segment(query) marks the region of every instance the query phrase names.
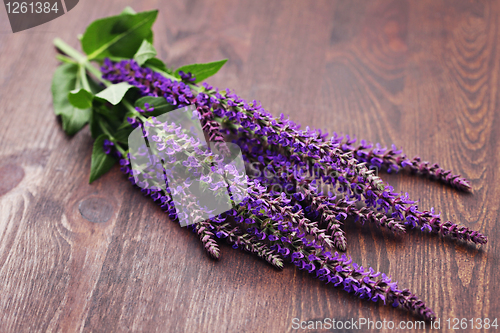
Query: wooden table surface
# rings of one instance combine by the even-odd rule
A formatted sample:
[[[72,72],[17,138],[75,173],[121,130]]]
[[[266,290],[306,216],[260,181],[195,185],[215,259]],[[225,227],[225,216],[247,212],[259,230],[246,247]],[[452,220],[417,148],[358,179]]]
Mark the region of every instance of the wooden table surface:
[[[346,224],[348,251],[354,261],[387,273],[423,298],[441,319],[442,329],[448,318],[500,318],[499,249],[499,144],[500,2],[496,1],[221,1],[111,1],[81,0],[77,7],[55,21],[12,35],[4,8],[0,10],[0,332],[76,331],[93,332],[135,331],[150,332],[280,332],[292,330],[292,319],[308,320],[364,318],[391,321],[419,320],[408,312],[362,300],[324,283],[290,265],[280,272],[249,254],[223,246],[221,261],[209,260],[195,234],[168,220],[162,210],[128,183],[117,167],[90,186],[88,182],[92,141],[87,127],[71,139],[64,134],[52,110],[50,82],[57,63],[51,40],[57,36],[78,48],[77,36],[94,19],[119,13],[126,4],[139,11],[157,8],[161,10],[154,28],[159,56],[171,66],[229,58],[227,65],[209,82],[221,88],[234,88],[242,97],[259,100],[274,116],[282,112],[302,124],[353,135],[359,138],[405,148],[406,154],[442,164],[471,180],[473,194],[464,194],[427,179],[404,174],[381,176],[399,191],[410,192],[424,210],[434,206],[444,217],[488,234],[489,242],[486,246],[470,246],[414,230],[399,238],[368,225]]]

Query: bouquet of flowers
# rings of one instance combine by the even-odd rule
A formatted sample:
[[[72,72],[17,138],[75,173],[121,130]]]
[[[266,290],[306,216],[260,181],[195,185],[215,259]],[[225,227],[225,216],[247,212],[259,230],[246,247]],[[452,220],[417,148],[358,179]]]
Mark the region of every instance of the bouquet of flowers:
[[[60,53],[57,57],[62,63],[55,72],[52,85],[54,112],[61,118],[63,129],[71,136],[88,123],[94,140],[90,176],[90,183],[110,170],[117,162],[127,178],[166,212],[171,220],[181,222],[198,235],[208,254],[216,259],[220,257],[219,242],[225,240],[234,248],[252,252],[280,270],[289,262],[326,282],[364,299],[405,308],[429,320],[435,317],[434,312],[410,290],[401,288],[385,274],[356,264],[347,255],[337,252],[347,250],[347,241],[341,225],[347,220],[373,223],[394,233],[404,233],[407,228],[418,228],[423,232],[434,233],[472,243],[485,244],[488,238],[479,232],[443,219],[433,209],[423,210],[406,194],[397,193],[377,176],[374,169],[396,172],[403,170],[441,181],[459,190],[468,191],[471,187],[467,180],[434,164],[423,162],[417,157],[410,159],[394,146],[390,149],[361,140],[358,144],[349,136],[329,135],[323,131],[307,127],[303,129],[285,116],[274,117],[255,101],[246,101],[230,90],[220,90],[202,82],[220,69],[226,60],[171,69],[156,57],[151,28],[158,11],[136,12],[127,7],[121,14],[92,22],[80,38],[83,54],[57,38],[54,43]],[[230,203],[223,212],[216,212],[198,198],[212,196],[215,202]],[[243,158],[247,172],[228,163],[239,154]],[[182,126],[182,114],[189,121],[197,126]]]

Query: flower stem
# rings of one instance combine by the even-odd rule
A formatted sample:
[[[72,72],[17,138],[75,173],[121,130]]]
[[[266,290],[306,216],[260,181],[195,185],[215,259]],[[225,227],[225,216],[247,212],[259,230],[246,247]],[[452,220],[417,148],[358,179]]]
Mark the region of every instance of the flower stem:
[[[86,56],[82,54],[61,39],[59,38],[55,38],[53,42],[56,47],[57,48],[61,51],[77,61],[78,63],[83,64],[88,61]]]
[[[82,83],[83,88],[89,92],[91,92],[92,91],[89,84],[86,73],[85,68],[82,64],[79,64],[79,71],[80,79]]]
[[[72,58],[65,56],[61,54],[57,54],[56,57],[59,60],[66,63],[78,64],[78,62]]]
[[[112,83],[102,78],[102,74],[100,70],[93,66],[85,55],[75,49],[61,39],[56,37],[53,42],[57,49],[69,56],[70,57],[66,57],[62,55],[58,55],[57,58],[62,61],[67,62],[74,62],[70,60],[72,59],[74,60],[83,67],[90,73],[93,75],[102,83],[107,87],[111,85]]]
[[[121,147],[120,146],[118,140],[115,139],[111,134],[106,127],[103,122],[98,122],[100,127],[104,133],[105,134],[108,136],[109,140],[113,142],[114,143],[116,148],[122,155],[122,156],[126,156],[127,154],[127,152]]]

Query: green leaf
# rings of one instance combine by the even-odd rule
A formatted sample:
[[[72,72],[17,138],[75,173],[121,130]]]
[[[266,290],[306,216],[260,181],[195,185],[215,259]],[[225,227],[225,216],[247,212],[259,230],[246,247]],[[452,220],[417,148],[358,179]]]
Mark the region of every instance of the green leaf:
[[[113,134],[114,138],[119,142],[124,143],[128,145],[128,139],[130,135],[130,134],[134,129],[131,127],[127,127],[118,130]]]
[[[114,106],[97,106],[94,102],[94,106],[92,112],[92,116],[89,125],[90,131],[93,138],[96,139],[99,135],[104,134],[111,134],[114,138],[116,130],[118,131],[123,119],[123,110],[120,110],[121,104]],[[107,132],[103,131],[102,127],[106,128]]]
[[[90,119],[91,109],[78,109],[69,102],[68,94],[77,87],[78,83],[77,77],[79,68],[78,64],[63,64],[57,68],[54,74],[51,87],[53,98],[54,114],[61,116],[61,118],[63,129],[68,135],[73,135],[79,131]]]
[[[89,123],[89,127],[92,138],[95,139],[100,135],[103,133],[102,130],[99,125],[99,117],[98,113],[94,108],[91,113],[91,117]]]
[[[119,113],[122,114],[121,113],[118,109],[118,105],[110,108],[105,106],[103,106],[99,108],[94,108],[98,113],[99,117],[99,121],[100,123],[104,123],[109,125],[110,130],[119,127],[121,123],[123,118],[119,116],[118,112]]]
[[[158,97],[147,96],[140,98],[136,101],[135,106],[145,110],[148,108],[144,105],[147,103],[149,107],[153,107],[155,109],[150,112],[145,112],[145,116],[158,116],[167,112],[174,110],[176,107],[167,102],[167,100],[163,97]]]
[[[89,182],[90,183],[97,179],[110,170],[117,160],[111,156],[106,154],[103,149],[104,140],[108,139],[107,135],[101,134],[95,141],[93,147],[91,164],[91,168]]]
[[[225,58],[224,60],[213,62],[201,64],[193,64],[180,67],[174,73],[178,75],[179,71],[182,71],[186,73],[192,73],[196,79],[195,83],[203,81],[209,77],[217,73],[220,69],[227,61]]]
[[[71,104],[77,108],[82,109],[87,109],[92,107],[93,94],[86,90],[82,88],[78,89],[76,89],[71,91],[68,95],[68,99]]]
[[[119,15],[96,20],[88,26],[81,40],[82,48],[87,55],[89,60],[99,60],[104,58],[113,56],[115,57],[132,58],[139,48],[143,40],[146,40],[152,44],[153,38],[153,34],[151,28],[158,14],[157,10],[150,11],[133,14],[128,10],[125,11]]]
[[[154,70],[160,70],[169,74],[173,74],[172,70],[166,67],[166,66],[164,63],[164,62],[157,58],[150,58],[152,59],[148,59],[144,64],[144,66],[150,68]]]
[[[134,87],[126,82],[119,82],[121,83],[111,85],[94,96],[107,101],[114,105],[116,105],[122,100],[125,95],[125,93],[130,89]]]
[[[157,54],[157,53],[154,47],[151,43],[144,39],[139,49],[134,56],[134,61],[135,59],[139,66],[141,66],[148,60],[154,58]]]

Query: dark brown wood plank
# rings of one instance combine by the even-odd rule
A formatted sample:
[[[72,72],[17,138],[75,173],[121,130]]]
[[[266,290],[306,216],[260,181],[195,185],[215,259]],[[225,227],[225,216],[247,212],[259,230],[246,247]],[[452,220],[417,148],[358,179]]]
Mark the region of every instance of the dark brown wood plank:
[[[172,66],[229,58],[227,65],[209,82],[218,87],[235,89],[243,98],[258,99],[273,114],[285,113],[299,123],[404,148],[409,156],[417,155],[451,169],[472,180],[473,194],[461,194],[440,184],[407,174],[381,175],[399,191],[410,192],[424,210],[434,206],[444,217],[484,232],[490,238],[487,246],[473,247],[414,231],[398,238],[370,226],[347,223],[348,253],[356,261],[387,273],[423,298],[439,315],[442,327],[447,318],[500,318],[499,285],[499,239],[498,131],[500,44],[498,3],[493,1],[222,1],[174,1],[161,2],[149,1],[130,3],[136,11],[159,8],[160,14],[154,28],[158,55]],[[82,0],[71,12],[47,24],[12,35],[3,8],[0,12],[0,90],[2,129],[0,133],[0,287],[0,332],[56,331],[61,332],[85,331],[204,332],[218,331],[279,332],[292,330],[292,318],[307,320],[365,318],[396,321],[419,319],[404,311],[364,301],[321,282],[290,265],[281,273],[254,257],[224,246],[220,262],[208,258],[194,234],[169,221],[155,204],[129,185],[116,168],[92,185],[87,184],[90,163],[91,139],[87,128],[73,138],[66,138],[51,110],[50,81],[57,64],[51,41],[57,35],[77,47],[77,37],[93,19],[118,13],[126,3],[116,1]]]

